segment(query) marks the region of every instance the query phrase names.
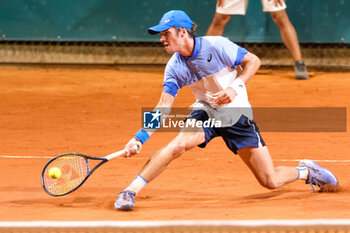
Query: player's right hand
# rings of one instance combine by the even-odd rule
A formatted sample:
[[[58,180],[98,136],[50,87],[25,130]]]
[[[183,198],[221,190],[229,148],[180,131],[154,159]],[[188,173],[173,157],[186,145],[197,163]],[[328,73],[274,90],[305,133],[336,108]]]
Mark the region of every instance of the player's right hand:
[[[142,143],[138,140],[136,138],[132,138],[126,145],[124,149],[125,151],[124,157],[130,157],[139,153],[142,147]]]
[[[223,105],[231,103],[235,98],[237,94],[235,90],[231,87],[229,87],[225,89],[214,94],[212,94],[212,99],[213,97],[214,103],[218,106],[223,106]]]

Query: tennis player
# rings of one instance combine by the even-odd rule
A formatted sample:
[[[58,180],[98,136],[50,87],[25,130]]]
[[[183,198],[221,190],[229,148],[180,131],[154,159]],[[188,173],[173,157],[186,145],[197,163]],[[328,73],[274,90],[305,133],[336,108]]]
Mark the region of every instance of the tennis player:
[[[170,162],[187,151],[197,146],[204,148],[214,137],[221,136],[230,150],[241,158],[253,173],[260,184],[269,189],[274,189],[299,179],[304,180],[311,185],[315,185],[322,191],[330,191],[338,186],[338,180],[330,171],[309,160],[302,160],[297,167],[288,167],[284,166],[274,167],[270,154],[254,120],[247,94],[246,85],[259,69],[260,61],[258,57],[227,39],[221,36],[205,37],[195,37],[196,25],[185,12],[178,10],[173,10],[164,14],[158,25],[147,29],[150,34],[161,34],[160,40],[169,54],[173,54],[166,67],[162,94],[156,108],[170,109],[179,90],[186,85],[190,87],[196,99],[195,110],[189,115],[188,120],[194,120],[203,122],[209,119],[214,118],[221,121],[221,127],[200,127],[195,130],[183,130],[165,147],[154,153],[141,171],[126,189],[118,195],[115,204],[115,209],[126,210],[133,210],[135,197],[144,187],[164,170]],[[132,156],[138,153],[134,146],[138,144],[140,148],[150,137],[152,133],[141,128],[125,146],[126,156]]]

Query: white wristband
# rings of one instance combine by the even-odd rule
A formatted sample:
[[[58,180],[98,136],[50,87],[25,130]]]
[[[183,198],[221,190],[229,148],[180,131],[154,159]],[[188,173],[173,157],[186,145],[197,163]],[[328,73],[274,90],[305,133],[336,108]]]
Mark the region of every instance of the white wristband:
[[[245,88],[245,84],[242,79],[238,78],[236,78],[230,86],[230,87],[234,89],[237,95]]]

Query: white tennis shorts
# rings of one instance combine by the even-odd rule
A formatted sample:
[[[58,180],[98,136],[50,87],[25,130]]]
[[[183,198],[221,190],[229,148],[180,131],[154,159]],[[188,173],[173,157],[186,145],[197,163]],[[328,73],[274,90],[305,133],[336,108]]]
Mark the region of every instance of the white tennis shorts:
[[[250,0],[223,0],[223,2],[222,6],[216,6],[216,12],[221,14],[232,15],[245,15],[246,13],[248,2]],[[280,11],[286,9],[286,5],[284,1],[282,1],[282,7],[281,5],[275,6],[275,4],[274,0],[261,0],[263,7],[263,11],[266,12],[273,12]]]

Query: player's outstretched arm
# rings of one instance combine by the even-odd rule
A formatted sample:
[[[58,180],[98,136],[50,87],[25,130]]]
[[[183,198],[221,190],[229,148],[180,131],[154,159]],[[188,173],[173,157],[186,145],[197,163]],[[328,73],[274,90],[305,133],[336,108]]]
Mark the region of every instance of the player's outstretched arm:
[[[129,157],[134,155],[140,152],[142,146],[150,137],[153,134],[154,130],[150,131],[147,131],[143,129],[140,129],[134,136],[126,145],[124,149],[126,153],[125,153],[124,157]],[[168,115],[174,102],[175,97],[170,94],[166,92],[162,92],[160,99],[158,102],[157,106],[155,107],[154,111],[157,111],[157,109],[162,109],[162,114]],[[135,144],[139,149],[140,150],[135,150]]]

